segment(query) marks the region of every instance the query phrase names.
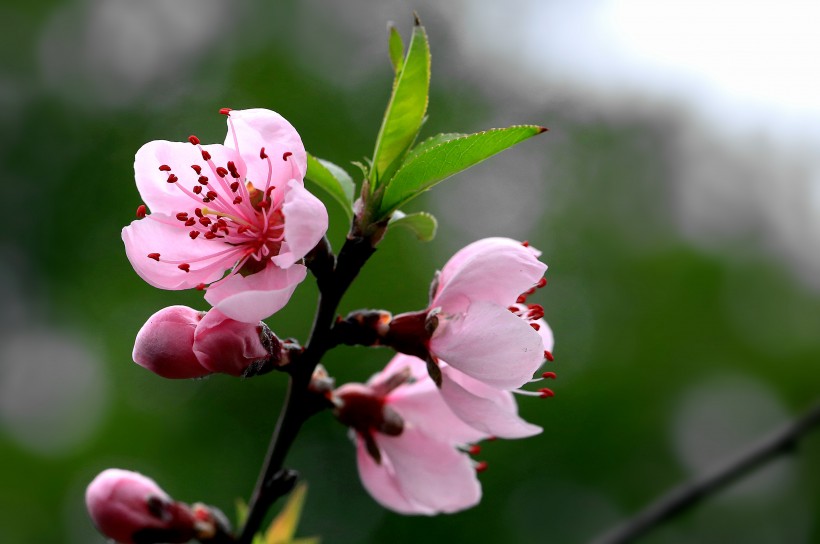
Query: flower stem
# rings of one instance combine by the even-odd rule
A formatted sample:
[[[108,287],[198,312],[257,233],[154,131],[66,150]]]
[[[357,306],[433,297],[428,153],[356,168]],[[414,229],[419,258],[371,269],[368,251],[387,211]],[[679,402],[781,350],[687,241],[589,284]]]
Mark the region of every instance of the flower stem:
[[[791,453],[795,450],[799,440],[820,424],[820,401],[800,417],[781,428],[740,454],[723,466],[701,478],[682,484],[661,496],[636,515],[592,541],[592,544],[624,544],[635,541],[655,527],[692,507],[760,467],[782,455]]]
[[[254,536],[259,530],[267,512],[277,499],[290,491],[296,479],[296,473],[282,469],[285,458],[303,423],[318,411],[315,400],[308,390],[312,374],[325,352],[334,345],[331,332],[338,306],[344,294],[365,263],[375,251],[375,242],[374,238],[350,234],[340,251],[333,270],[317,275],[317,282],[320,292],[318,305],[312,329],[304,351],[294,363],[290,373],[290,379],[284,405],[273,433],[267,454],[249,505],[248,517],[237,540],[237,544],[251,544]]]

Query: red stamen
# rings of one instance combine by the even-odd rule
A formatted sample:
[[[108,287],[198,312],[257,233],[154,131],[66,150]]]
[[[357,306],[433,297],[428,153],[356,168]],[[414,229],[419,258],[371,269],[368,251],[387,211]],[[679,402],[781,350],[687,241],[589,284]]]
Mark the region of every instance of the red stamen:
[[[537,282],[536,287],[538,288],[542,288],[547,285],[547,279],[543,277]]]
[[[529,296],[535,293],[536,289],[536,287],[532,287],[523,293],[524,295]]]
[[[540,329],[540,325],[537,323],[530,323],[530,325],[535,331],[539,331]]]
[[[516,302],[520,304],[524,304],[525,303],[527,298],[526,295],[521,294],[516,300]]]
[[[187,263],[183,263],[177,266],[181,270],[182,270],[187,273],[190,271],[190,265]]]
[[[151,253],[147,255],[148,257],[157,261],[161,260],[160,259],[160,254],[158,253]]]
[[[228,116],[232,110],[231,108],[222,108],[219,110],[219,114]]]
[[[530,245],[529,241],[525,240],[521,242],[521,245],[525,247],[529,247]]]
[[[239,182],[234,181],[236,182],[234,182],[230,184],[230,188],[232,192],[237,192],[238,189],[240,184],[239,183]]]
[[[186,220],[184,224],[189,227],[194,225],[196,222],[197,221],[193,218],[188,218],[190,219]]]
[[[475,467],[475,469],[477,473],[481,473],[487,470],[488,468],[488,463],[485,461],[480,461]]]
[[[554,360],[554,357],[551,351],[545,350],[544,355],[545,359],[546,359],[551,362],[555,361]]]
[[[195,171],[196,174],[201,174],[202,168],[198,165],[194,165],[196,164],[192,165],[191,164],[191,168]]]
[[[555,394],[551,389],[547,388],[543,388],[538,390],[540,398],[544,398],[553,397],[555,396]]]
[[[211,231],[207,232],[204,235],[205,238],[210,240],[215,238],[216,236],[217,235],[213,232],[209,232]]]
[[[218,167],[216,170],[216,172],[219,176],[224,178],[228,174],[228,170],[223,167]]]
[[[207,198],[208,198],[211,200],[215,200],[218,196],[218,194],[214,191],[208,191],[206,194]]]
[[[204,217],[201,208],[195,208],[194,212],[196,216],[201,218]]]
[[[240,225],[236,232],[238,233],[236,234],[241,234],[249,230],[251,228],[245,225]]]
[[[141,219],[145,217],[147,212],[147,207],[143,204],[142,204],[137,207],[136,212],[136,218]]]
[[[170,174],[166,181],[169,183],[174,183],[178,181],[178,177],[174,174]]]
[[[478,455],[481,451],[481,446],[477,444],[470,446],[468,453],[471,455]]]
[[[548,371],[542,373],[542,378],[547,379],[557,379],[557,376],[555,372]]]
[[[192,188],[193,193],[198,194],[199,194],[203,191],[202,186],[197,185]]]
[[[265,153],[265,149],[263,146],[260,151],[260,159],[267,159],[268,157],[269,156]]]
[[[196,289],[201,291],[205,290],[206,286],[204,283],[200,283],[195,287]]]
[[[159,170],[165,172],[170,171],[171,169],[171,167],[169,165],[165,164],[159,166]]]
[[[200,142],[199,138],[194,135],[190,135],[188,139],[191,144],[195,145],[199,145],[201,143]]]
[[[206,185],[208,184],[208,179],[210,179],[206,176],[199,176],[198,180],[197,180],[199,184]]]
[[[211,159],[211,156],[209,152],[203,149],[201,153],[203,160],[208,161]]]
[[[207,227],[207,226],[211,224],[211,219],[207,217],[203,217],[199,219],[199,221],[202,225]]]
[[[515,306],[509,306],[508,309],[511,312],[515,314],[518,314],[519,312],[519,308]]]
[[[185,212],[181,212],[176,214],[176,218],[180,221],[186,221],[188,218],[188,214]]]
[[[292,156],[292,152],[288,151],[287,151],[283,153],[282,157],[283,161],[287,161],[290,156]]]
[[[200,231],[194,230],[193,230],[189,232],[189,235],[191,239],[195,239],[200,235]]]

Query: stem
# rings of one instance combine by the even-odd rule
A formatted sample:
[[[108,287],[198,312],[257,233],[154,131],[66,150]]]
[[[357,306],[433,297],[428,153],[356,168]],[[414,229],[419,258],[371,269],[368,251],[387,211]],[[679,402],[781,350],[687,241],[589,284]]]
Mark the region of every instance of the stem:
[[[276,500],[290,491],[296,479],[295,473],[283,469],[284,460],[303,423],[317,411],[315,402],[308,390],[312,374],[325,352],[333,346],[331,330],[340,300],[366,261],[375,251],[373,238],[350,234],[340,252],[334,269],[316,276],[320,293],[317,311],[309,338],[304,351],[294,363],[283,408],[270,442],[269,448],[250,502],[248,517],[236,544],[250,544],[258,531],[267,512]]]
[[[701,478],[683,484],[671,490],[657,499],[638,514],[593,540],[593,544],[624,544],[632,542],[655,527],[694,506],[749,473],[782,455],[793,452],[800,439],[820,424],[820,404],[819,402],[801,416],[770,435],[751,447],[723,466]]]

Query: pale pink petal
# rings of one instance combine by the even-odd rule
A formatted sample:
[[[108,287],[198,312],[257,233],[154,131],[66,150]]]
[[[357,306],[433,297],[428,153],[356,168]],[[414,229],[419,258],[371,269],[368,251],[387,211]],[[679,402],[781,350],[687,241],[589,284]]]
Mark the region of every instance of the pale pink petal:
[[[488,437],[494,433],[484,432],[477,427],[467,424],[454,413],[443,400],[438,388],[429,376],[425,376],[415,383],[404,385],[396,389],[386,397],[386,403],[398,413],[405,422],[422,430],[427,435],[442,442],[446,442],[452,445],[465,445],[477,442]]]
[[[328,223],[327,211],[323,203],[306,189],[301,182],[294,180],[289,180],[282,211],[285,219],[284,238],[279,254],[271,259],[277,265],[284,268],[289,266],[305,256],[320,241],[327,231]]]
[[[502,389],[515,389],[528,382],[543,362],[543,344],[540,336],[527,322],[513,314],[506,308],[487,302],[479,301],[472,304],[463,317],[442,319],[430,342],[430,348],[433,354],[459,370],[494,387]]]
[[[553,332],[551,328],[544,319],[539,319],[534,321],[534,323],[538,324],[539,328],[538,332],[542,340],[544,350],[549,351],[553,351],[554,347],[554,337]]]
[[[162,213],[172,216],[179,212],[189,212],[195,207],[205,207],[200,198],[190,192],[198,184],[199,175],[208,177],[207,190],[214,190],[223,198],[227,198],[226,187],[219,183],[217,175],[203,158],[200,148],[192,144],[159,140],[145,143],[136,154],[134,166],[137,187],[142,199],[152,213]],[[212,156],[211,162],[217,167],[226,167],[228,161],[236,161],[240,158],[235,151],[218,144],[201,146]],[[168,183],[168,177],[173,174],[178,180],[174,183]],[[194,171],[192,164],[201,168],[201,174]],[[170,171],[158,170],[162,165],[170,167]],[[230,195],[231,202],[234,195]]]
[[[161,214],[152,214],[146,218],[134,221],[122,230],[122,238],[124,242],[127,256],[135,270],[147,283],[158,288],[174,290],[193,288],[202,283],[209,283],[218,279],[236,262],[242,250],[216,240],[208,240],[202,237],[193,240],[189,237],[188,232],[177,219]],[[190,264],[189,273],[178,267],[182,263]],[[156,253],[160,254],[159,261],[147,256]]]
[[[522,438],[542,433],[542,428],[528,423],[517,415],[517,405],[512,393],[494,388],[459,371],[446,365],[442,365],[442,379],[441,396],[457,417],[470,426],[486,434],[502,438]]]
[[[441,307],[448,312],[462,311],[471,301],[483,300],[506,306],[514,303],[519,295],[535,285],[544,274],[548,266],[538,260],[534,250],[510,239],[502,238],[489,238],[471,244],[455,254],[442,270],[439,279],[439,286],[431,307]]]
[[[197,324],[193,338],[193,351],[202,367],[212,372],[218,372],[238,376],[243,375],[248,366],[269,356],[260,339],[260,327],[258,322],[254,324],[233,320],[222,313],[216,308],[212,308]]]
[[[367,384],[371,386],[382,382],[388,379],[392,376],[402,371],[406,368],[410,369],[411,376],[416,380],[423,380],[429,378],[426,363],[417,357],[399,353],[390,360],[383,370],[375,374],[368,380]]]
[[[306,171],[306,153],[300,137],[293,126],[278,113],[265,109],[231,110],[228,122],[228,133],[225,140],[225,147],[238,150],[247,170],[247,178],[256,188],[263,189],[270,177],[272,186],[281,186],[294,177],[301,181]],[[270,160],[270,165],[267,159],[260,158],[260,152],[263,147]],[[286,160],[282,159],[285,153],[291,154]]]
[[[367,451],[362,438],[356,435],[356,452],[359,474],[364,487],[377,502],[386,508],[401,514],[420,514],[431,515],[435,513],[432,508],[411,502],[401,491],[395,474],[389,459],[383,458],[381,463],[377,463]]]
[[[398,487],[412,504],[420,504],[430,508],[433,513],[450,513],[466,509],[477,504],[481,497],[481,490],[472,461],[467,454],[459,451],[449,443],[437,440],[424,433],[422,429],[407,425],[399,436],[375,435],[375,439],[383,454],[383,458],[388,459],[393,468]]]
[[[281,269],[270,261],[264,270],[247,276],[236,274],[206,291],[205,299],[221,312],[232,319],[254,324],[272,315],[286,305],[299,283],[305,279],[308,270],[302,265],[294,265],[287,269]]]

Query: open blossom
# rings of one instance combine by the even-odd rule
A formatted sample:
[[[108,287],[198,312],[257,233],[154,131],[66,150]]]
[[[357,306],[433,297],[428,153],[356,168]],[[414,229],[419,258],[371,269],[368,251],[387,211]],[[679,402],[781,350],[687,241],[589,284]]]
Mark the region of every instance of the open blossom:
[[[476,464],[465,452],[467,445],[489,436],[465,424],[453,414],[442,400],[434,383],[426,373],[424,362],[414,357],[398,354],[381,373],[375,375],[365,384],[345,384],[334,392],[337,417],[355,431],[358,470],[364,486],[380,504],[399,513],[430,515],[455,512],[474,506],[481,499],[481,489],[476,474]]]
[[[230,319],[215,308],[207,312],[201,312],[185,306],[171,306],[158,311],[150,317],[137,334],[132,356],[136,363],[163,377],[177,379],[194,378],[213,373],[222,373],[238,376],[246,375],[250,369],[257,369],[260,365],[279,353],[280,343],[263,323],[251,324]]]
[[[184,504],[173,501],[154,481],[138,473],[119,469],[107,469],[98,475],[88,486],[86,492],[86,505],[90,516],[96,526],[103,534],[121,544],[154,543],[178,543],[187,542],[197,536],[198,530],[197,516],[193,510]]]
[[[142,146],[135,157],[135,172],[137,187],[145,204],[137,209],[138,220],[123,229],[122,235],[129,260],[138,274],[150,284],[163,289],[207,289],[205,299],[233,320],[255,323],[273,314],[286,304],[296,287],[306,277],[306,267],[298,262],[324,237],[328,222],[327,211],[321,202],[304,188],[303,177],[306,171],[306,153],[298,133],[284,118],[268,109],[223,110],[228,117],[228,132],[224,144],[201,145],[198,138],[191,136],[188,143],[153,141]]]

